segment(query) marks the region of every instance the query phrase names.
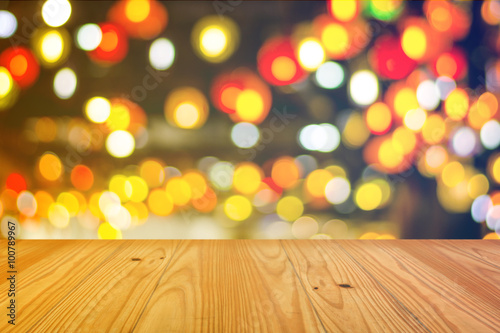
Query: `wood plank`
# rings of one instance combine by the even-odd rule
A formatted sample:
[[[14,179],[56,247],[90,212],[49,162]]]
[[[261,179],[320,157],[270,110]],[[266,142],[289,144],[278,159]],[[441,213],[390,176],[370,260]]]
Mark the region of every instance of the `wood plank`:
[[[117,244],[110,241],[97,242],[86,240],[82,241],[66,240],[31,240],[29,241],[17,241],[16,247],[17,253],[16,263],[17,269],[16,284],[16,326],[9,325],[6,320],[0,321],[0,332],[8,332],[15,329],[19,331],[26,331],[41,318],[60,300],[79,283],[109,255],[116,250]],[[0,308],[5,309],[9,300],[6,292],[1,292],[0,297]],[[4,291],[8,290],[8,281],[1,279],[0,290]],[[7,267],[4,260],[1,267]],[[1,242],[6,250],[6,242]]]
[[[479,241],[475,240],[429,240],[430,243],[433,243],[433,246],[453,248],[457,251],[460,251],[463,255],[474,256],[479,259],[496,267],[500,268],[500,240],[483,240]]]
[[[493,281],[498,281],[500,271],[490,265],[455,251],[444,251],[429,241],[385,241],[365,241],[361,243],[354,241],[339,241],[340,245],[393,295],[400,300],[402,304],[418,317],[421,322],[432,331],[447,332],[497,332],[500,325],[500,295],[499,284]]]
[[[116,242],[124,244],[102,264],[55,306],[36,324],[32,327],[33,331],[51,332],[56,330],[74,332],[78,331],[107,332],[131,331],[141,312],[166,268],[179,241],[159,240],[154,241],[134,240]]]
[[[423,332],[427,331],[406,308],[402,307],[400,303],[382,287],[350,257],[342,250],[336,241],[324,240],[283,240],[282,244],[306,289],[327,331],[332,332],[346,331],[355,332],[402,332],[406,331]]]
[[[134,331],[139,332],[259,332],[323,332],[323,328],[286,255],[278,241],[244,240],[230,241],[183,241],[173,258],[169,267],[145,309]]]

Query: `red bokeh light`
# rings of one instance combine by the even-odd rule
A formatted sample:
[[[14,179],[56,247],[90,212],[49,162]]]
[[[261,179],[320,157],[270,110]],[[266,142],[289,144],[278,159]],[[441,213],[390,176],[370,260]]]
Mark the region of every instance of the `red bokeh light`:
[[[25,178],[20,174],[18,173],[12,173],[7,177],[6,182],[6,188],[14,191],[18,193],[27,189],[27,186]]]
[[[0,54],[0,65],[8,69],[12,76],[13,80],[15,80],[21,88],[28,88],[38,79],[40,68],[39,64],[32,52],[28,49],[19,45],[18,47],[9,47]]]
[[[90,58],[98,63],[113,64],[122,61],[125,57],[128,51],[128,42],[127,37],[122,28],[111,23],[101,23],[100,26],[102,33],[102,40],[98,47],[94,50],[88,53]]]

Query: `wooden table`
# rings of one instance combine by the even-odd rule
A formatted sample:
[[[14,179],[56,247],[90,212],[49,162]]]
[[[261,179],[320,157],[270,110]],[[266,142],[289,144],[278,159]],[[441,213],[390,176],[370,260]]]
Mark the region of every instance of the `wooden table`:
[[[196,331],[219,332],[369,332],[498,332],[500,328],[500,241],[493,240],[359,241],[307,240],[181,240],[128,240],[124,241],[60,240],[33,241],[23,240],[16,243],[16,326],[8,325],[6,313],[8,281],[2,278],[0,299],[1,317],[0,332],[191,332]],[[7,243],[2,239],[0,257],[3,273],[7,275]]]

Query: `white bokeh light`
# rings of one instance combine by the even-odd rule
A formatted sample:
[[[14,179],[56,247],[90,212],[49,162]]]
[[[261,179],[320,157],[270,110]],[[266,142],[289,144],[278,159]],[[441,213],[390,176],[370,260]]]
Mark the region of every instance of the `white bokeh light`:
[[[76,38],[77,46],[81,49],[86,51],[90,51],[94,50],[98,47],[102,40],[102,33],[101,28],[96,24],[90,23],[82,26],[78,29]]]
[[[341,65],[337,63],[332,61],[328,61],[321,65],[317,70],[315,76],[316,81],[319,86],[325,89],[334,89],[338,87],[343,83],[344,79],[344,71]]]
[[[17,25],[18,27],[17,21],[14,15],[8,11],[2,10],[0,10],[0,38],[8,38],[12,36],[15,32],[17,29]]]
[[[110,102],[106,98],[100,97],[94,97],[87,101],[85,108],[86,114],[89,119],[90,120],[95,123],[102,123],[106,121],[110,115],[111,111],[111,106]]]
[[[231,138],[233,142],[237,147],[242,148],[251,148],[256,145],[260,138],[260,133],[258,127],[253,124],[245,122],[241,122],[234,125],[231,131]]]
[[[68,99],[72,97],[76,89],[77,85],[77,77],[73,70],[67,67],[59,70],[56,74],[54,78],[53,87],[55,94],[61,99]]]
[[[420,106],[424,109],[428,110],[432,110],[436,109],[440,102],[440,92],[438,88],[435,83],[431,80],[426,80],[421,82],[418,87],[416,92],[417,100]]]
[[[159,38],[154,41],[151,45],[149,52],[149,60],[152,67],[158,70],[165,70],[171,67],[174,61],[175,57],[175,48],[172,42],[165,38]]]
[[[375,74],[368,70],[362,70],[354,73],[351,78],[349,86],[349,92],[352,99],[355,103],[359,105],[364,106],[371,104],[377,100],[379,93],[379,85],[378,80]]]
[[[470,156],[474,151],[477,145],[477,138],[474,130],[468,127],[462,127],[457,130],[453,136],[452,141],[452,146],[454,151],[456,155],[463,157]]]
[[[438,77],[436,80],[436,88],[437,86],[439,92],[439,96],[441,100],[445,100],[450,93],[457,87],[455,81],[449,77],[443,76],[442,77]]]
[[[340,204],[346,201],[350,194],[351,190],[350,184],[348,180],[344,178],[340,177],[335,177],[326,184],[325,191],[325,197],[327,201],[333,204]]]
[[[481,142],[486,149],[493,150],[499,147],[500,143],[500,124],[497,120],[493,119],[485,123],[482,127],[480,133]]]
[[[55,27],[59,27],[63,25],[67,22],[71,15],[72,9],[71,4],[66,0],[47,0],[42,7],[42,15],[43,19],[48,26]]]
[[[106,140],[106,148],[109,153],[113,156],[119,158],[123,158],[131,155],[135,148],[135,140],[133,136],[129,132],[122,130],[118,130],[109,134]]]

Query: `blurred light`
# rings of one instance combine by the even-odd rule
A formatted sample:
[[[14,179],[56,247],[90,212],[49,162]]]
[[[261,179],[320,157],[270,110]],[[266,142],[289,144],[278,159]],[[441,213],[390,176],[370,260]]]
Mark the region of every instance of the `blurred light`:
[[[207,101],[204,95],[197,89],[189,87],[182,87],[174,90],[166,97],[164,108],[164,113],[167,120],[170,124],[180,128],[189,129],[194,129],[203,126],[207,119],[209,110]]]
[[[17,207],[20,213],[27,217],[33,217],[35,214],[37,210],[37,202],[34,196],[31,192],[27,191],[23,191],[21,192],[20,192],[17,198]],[[0,215],[1,217],[1,213],[0,211]]]
[[[110,115],[111,111],[111,103],[106,98],[102,97],[93,97],[87,101],[85,107],[85,111],[87,116],[89,120],[95,123],[103,123],[107,120]]]
[[[100,211],[106,219],[112,216],[118,214],[121,206],[121,201],[119,197],[116,193],[109,191],[103,191],[99,196],[98,202],[98,206]]]
[[[68,192],[61,192],[58,196],[56,200],[56,202],[64,206],[68,212],[70,217],[72,217],[76,216],[79,211],[80,208],[78,199],[72,194]]]
[[[335,220],[330,220],[326,222],[323,226],[321,230],[322,232],[331,236],[332,238],[337,239],[343,239],[347,238],[348,234],[348,228],[347,224],[343,221],[338,219],[333,219]]]
[[[100,44],[102,40],[103,34],[100,27],[97,24],[89,23],[80,27],[77,31],[76,41],[79,48],[86,51],[92,51],[96,49]]]
[[[112,131],[119,130],[124,130],[128,129],[131,122],[131,117],[129,108],[125,104],[119,103],[110,103],[111,106],[109,116],[106,120],[106,124],[108,128]],[[106,112],[101,112],[104,114]]]
[[[99,224],[98,233],[98,238],[101,239],[122,239],[122,234],[121,230],[119,230],[113,227],[110,223],[106,222]]]
[[[457,130],[453,136],[452,141],[452,146],[455,154],[459,156],[464,157],[472,155],[477,147],[478,141],[475,131],[468,127],[462,127]]]
[[[48,218],[48,213],[50,205],[54,202],[54,200],[50,194],[44,191],[37,191],[34,196],[37,203],[37,210],[36,212],[37,216],[43,217],[44,218]]]
[[[93,185],[94,181],[94,177],[93,173],[87,166],[83,165],[77,165],[72,169],[70,177],[71,182],[75,188],[82,191],[86,191],[90,189]]]
[[[312,196],[316,198],[325,198],[325,190],[328,183],[330,181],[334,178],[331,173],[326,170],[322,169],[318,169],[311,172],[307,177],[305,181],[305,187],[308,192]]]
[[[473,202],[471,208],[471,215],[474,220],[474,221],[479,222],[477,223],[483,222],[486,220],[486,216],[489,210],[493,207],[493,203],[488,195],[481,195],[476,198]]]
[[[53,30],[44,35],[41,44],[41,49],[42,55],[45,61],[49,63],[54,63],[58,61],[62,56],[64,48],[64,42],[61,36],[58,31]]]
[[[342,22],[347,22],[351,21],[359,14],[361,2],[354,0],[327,0],[327,6],[328,10],[331,16],[338,20]]]
[[[117,229],[122,230],[127,229],[130,227],[132,218],[130,212],[125,207],[121,206],[117,207],[117,211],[110,215],[107,215],[106,218],[110,225]]]
[[[235,190],[243,194],[252,194],[256,192],[260,186],[263,176],[263,174],[259,167],[255,164],[247,162],[238,164],[234,170],[233,179],[233,186]]]
[[[121,130],[117,130],[109,134],[106,140],[106,148],[110,155],[115,156],[113,157],[121,158],[130,156],[133,152],[135,148],[135,141],[133,136],[129,132]]]
[[[307,216],[303,216],[298,219],[293,223],[292,228],[292,233],[295,238],[300,239],[307,239],[318,233],[319,227],[318,222],[314,218]]]
[[[278,159],[274,162],[272,168],[271,173],[271,177],[274,183],[281,188],[286,189],[293,188],[297,183],[300,177],[300,171],[298,167],[293,158],[284,156]]]
[[[17,29],[17,22],[16,18],[13,14],[8,11],[4,10],[0,10],[0,38],[9,38],[14,34]]]
[[[397,117],[403,119],[407,112],[410,110],[419,108],[419,106],[415,90],[410,87],[405,86],[402,88],[397,90],[394,95],[393,106],[395,113]]]
[[[420,107],[426,110],[432,110],[436,109],[440,102],[440,92],[438,87],[434,81],[430,80],[425,80],[419,84],[416,92],[416,96]]]
[[[445,100],[451,92],[455,90],[456,88],[456,84],[454,80],[450,78],[445,76],[441,76],[436,79],[436,88],[437,86],[439,92],[439,96],[441,100]]]
[[[125,7],[125,12],[128,19],[133,22],[139,22],[143,21],[148,17],[150,10],[150,2],[143,0],[127,0]]]
[[[136,176],[132,176],[127,178],[126,182],[129,187],[126,187],[126,194],[129,199],[133,202],[142,202],[147,198],[149,189],[147,184],[145,180],[140,177]]]
[[[344,71],[341,65],[333,61],[329,61],[322,64],[317,70],[315,76],[317,84],[322,88],[327,89],[334,89],[339,87],[344,81]]]
[[[403,161],[403,153],[400,147],[401,144],[395,140],[394,141],[394,136],[392,141],[390,138],[385,139],[380,146],[378,152],[378,159],[380,163],[385,167],[391,169],[398,167]]]
[[[66,67],[59,70],[56,74],[54,78],[53,87],[55,94],[61,99],[68,99],[72,97],[76,89],[77,85],[77,79],[76,75],[72,69]]]
[[[191,188],[188,182],[184,179],[180,177],[173,177],[168,180],[166,184],[166,188],[165,190],[167,194],[169,194],[172,199],[173,203],[177,206],[182,206],[186,205],[190,201],[192,197],[192,193]]]
[[[368,10],[374,18],[385,21],[390,21],[396,19],[402,11],[404,7],[404,1],[400,0],[386,0],[382,1],[378,0],[369,0],[368,3]]]
[[[363,210],[368,211],[376,209],[380,205],[382,201],[382,192],[379,186],[372,183],[366,183],[358,187],[355,193],[355,201],[358,207]]]
[[[409,26],[404,30],[402,35],[401,40],[402,47],[407,56],[415,60],[419,60],[423,58],[426,52],[427,48],[427,38],[425,33],[421,27],[417,26]]]
[[[299,142],[305,149],[310,150],[324,152],[331,152],[335,150],[340,143],[340,134],[337,128],[333,125],[326,123],[325,124],[315,125],[308,125],[301,130],[299,136]]]
[[[342,133],[342,141],[347,147],[352,148],[358,148],[362,146],[366,141],[369,137],[370,133],[369,129],[367,128],[364,120],[362,116],[357,112],[352,112],[348,117],[346,124]]]
[[[477,101],[477,107],[478,111],[484,118],[489,119],[494,116],[497,112],[498,108],[498,100],[496,96],[489,92],[486,92],[481,95]]]
[[[251,90],[243,90],[238,96],[236,100],[236,113],[242,121],[247,122],[255,122],[260,119],[264,111],[264,105],[263,100],[261,96],[257,91]]]
[[[392,114],[389,108],[386,104],[381,102],[378,102],[373,104],[366,110],[365,114],[365,118],[366,124],[368,128],[373,134],[380,135],[388,132],[392,124]]]
[[[63,169],[62,163],[58,156],[51,152],[47,152],[42,155],[39,161],[38,166],[40,173],[45,180],[53,181],[57,180],[61,177]]]
[[[22,46],[15,46],[5,49],[0,55],[0,66],[4,67],[9,71],[12,78],[21,88],[27,88],[33,85],[36,81],[38,79],[40,70],[38,62],[31,50]]]
[[[117,25],[110,23],[103,23],[99,25],[102,35],[99,45],[93,50],[88,52],[89,57],[95,62],[105,64],[113,64],[122,61],[125,57],[128,51],[128,43],[127,36],[123,30],[122,26]]]
[[[439,55],[435,61],[433,68],[436,75],[440,77],[444,76],[458,80],[462,79],[465,75],[467,71],[467,60],[465,54],[460,50],[454,47],[450,52],[446,52]]]
[[[161,216],[166,216],[170,214],[173,210],[174,206],[172,198],[167,192],[161,189],[156,189],[151,191],[148,197],[148,206],[152,213]]]
[[[239,42],[239,29],[235,22],[231,18],[222,16],[206,16],[197,22],[192,30],[191,37],[192,45],[195,51],[201,58],[210,62],[219,63],[224,61],[231,56],[238,46]]]
[[[298,198],[294,196],[287,196],[282,198],[278,201],[276,209],[276,213],[283,219],[287,221],[294,221],[300,217],[304,211],[304,207],[302,201]]]
[[[466,115],[469,108],[469,98],[466,91],[460,88],[456,88],[448,95],[445,101],[444,107],[446,113],[450,119],[457,121],[463,119]]]
[[[482,127],[480,133],[481,142],[485,148],[490,150],[494,150],[498,148],[500,144],[500,125],[496,118],[485,123]]]
[[[295,75],[297,71],[296,66],[292,59],[288,57],[284,56],[279,56],[273,60],[271,67],[271,71],[274,77],[281,81],[288,81],[292,79]]]
[[[70,2],[66,0],[47,0],[42,7],[42,16],[47,25],[53,27],[59,27],[63,25],[67,22],[71,15],[72,9]]]
[[[427,117],[427,113],[423,109],[417,108],[418,109],[413,109],[408,111],[405,116],[404,119],[404,123],[406,127],[413,131],[418,132],[421,130],[425,122]]]
[[[489,182],[486,176],[482,174],[476,174],[469,179],[467,185],[467,191],[470,197],[470,198],[474,199],[482,195],[484,195],[488,192],[489,188]]]
[[[325,60],[325,52],[322,46],[319,41],[313,38],[309,38],[304,40],[299,44],[298,49],[298,59],[300,64],[305,70],[309,71],[313,71],[317,69],[322,65]]]
[[[486,216],[486,224],[489,229],[492,230],[496,231],[498,233],[500,225],[500,205],[495,205],[489,209]]]
[[[395,129],[392,135],[392,143],[394,147],[395,151],[401,154],[407,154],[413,151],[416,146],[417,142],[417,138],[415,134],[410,130],[403,127],[399,127]]]
[[[425,155],[425,162],[427,167],[427,171],[434,175],[441,170],[448,161],[448,154],[446,150],[441,146],[431,146],[426,150]]]
[[[227,216],[231,219],[237,221],[242,221],[247,219],[251,215],[252,211],[252,205],[250,201],[246,197],[239,195],[235,195],[230,197],[225,201],[224,206],[224,211]]]
[[[14,85],[14,82],[10,73],[6,68],[2,67],[0,67],[0,98],[6,97],[12,90]]]
[[[427,143],[432,144],[440,143],[444,137],[446,131],[446,127],[444,119],[438,114],[433,114],[429,116],[425,122],[421,133],[423,138]]]
[[[55,227],[61,229],[68,227],[70,219],[70,215],[68,211],[62,204],[58,203],[53,203],[49,205],[48,214],[48,218],[50,223]]]
[[[441,179],[443,183],[447,186],[451,188],[457,186],[463,180],[465,176],[465,172],[464,168],[461,163],[457,161],[454,161],[447,164],[443,169],[441,175]]]
[[[260,138],[260,133],[258,127],[251,123],[241,122],[236,124],[232,127],[231,134],[231,138],[233,142],[237,147],[242,148],[251,148],[256,145]]]
[[[369,58],[371,64],[376,73],[380,75],[383,78],[389,78],[395,80],[403,79],[409,76],[412,71],[416,68],[417,62],[409,57],[404,51],[401,45],[401,41],[396,36],[384,35],[378,38],[377,38],[374,45],[370,51]]]
[[[175,58],[175,50],[174,46],[171,41],[165,38],[157,38],[151,45],[149,52],[149,60],[152,67],[158,70],[165,70],[171,67]]]
[[[209,173],[209,178],[214,187],[220,190],[228,190],[231,188],[232,184],[234,171],[234,167],[231,163],[227,162],[217,162],[210,168]]]
[[[187,171],[182,177],[183,180],[187,182],[191,189],[191,198],[194,200],[203,198],[207,192],[208,188],[207,183],[204,176],[198,171]]]
[[[364,106],[371,104],[377,100],[379,92],[379,86],[377,78],[374,73],[368,70],[362,70],[354,73],[351,77],[349,88],[349,92],[352,99],[355,103],[359,105]]]
[[[153,160],[147,160],[140,164],[140,175],[146,182],[150,188],[154,188],[162,185],[165,178],[165,172],[162,164],[157,161]]]
[[[349,181],[347,179],[340,177],[335,177],[328,182],[325,188],[325,196],[326,200],[332,204],[340,204],[346,201],[350,194],[351,190]]]

